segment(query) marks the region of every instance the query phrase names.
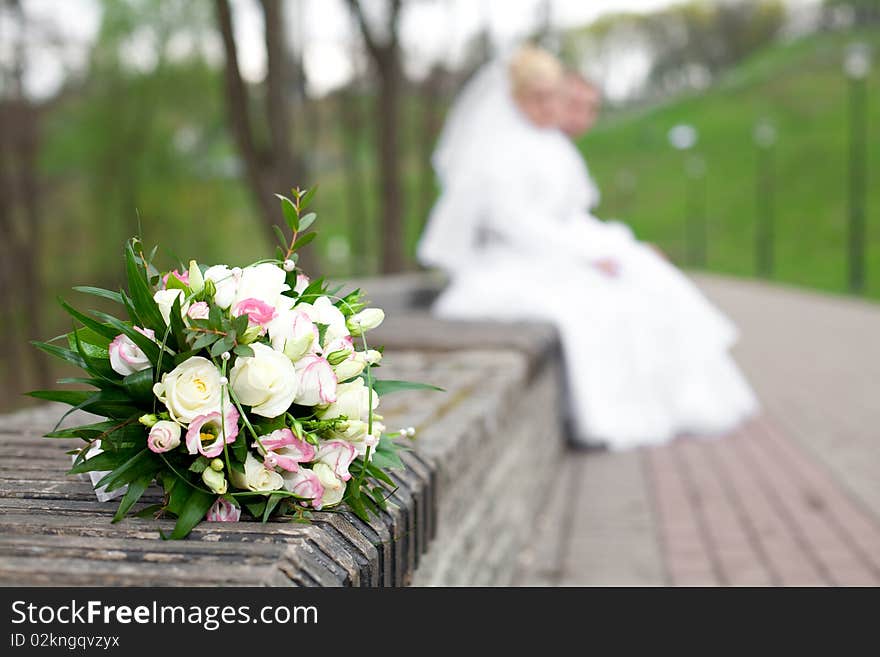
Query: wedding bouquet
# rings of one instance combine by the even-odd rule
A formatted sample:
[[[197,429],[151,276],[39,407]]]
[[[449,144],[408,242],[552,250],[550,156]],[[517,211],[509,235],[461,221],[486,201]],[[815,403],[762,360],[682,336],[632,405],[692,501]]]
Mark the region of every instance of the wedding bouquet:
[[[86,444],[70,453],[75,456],[71,474],[101,472],[94,488],[124,492],[113,521],[123,518],[155,479],[165,490],[164,503],[144,509],[139,515],[168,513],[178,517],[170,538],[184,538],[199,521],[238,521],[243,511],[260,520],[283,514],[307,523],[311,510],[330,509],[344,503],[362,519],[384,507],[395,486],[385,470],[403,467],[398,450],[376,411],[382,393],[431,386],[401,381],[378,381],[372,376],[383,355],[368,345],[364,334],[384,321],[382,309],[366,307],[359,289],[342,296],[322,280],[311,281],[297,267],[297,250],[316,237],[309,229],[317,215],[305,212],[314,192],[295,189],[290,199],[279,195],[290,238],[279,228],[278,256],[242,268],[196,263],[163,274],[153,265],[156,249],[147,257],[139,240],[131,239],[124,250],[128,289],[117,292],[91,287],[73,288],[121,304],[126,320],[94,310],[86,314],[60,301],[79,326],[62,337],[67,346],[36,342],[36,346],[85,370],[87,377],[62,379],[58,383],[87,384],[91,390],[46,390],[29,393],[36,398],[62,402],[103,417],[105,421],[49,432],[48,438],[81,438]],[[409,427],[398,434],[411,437],[415,430]]]

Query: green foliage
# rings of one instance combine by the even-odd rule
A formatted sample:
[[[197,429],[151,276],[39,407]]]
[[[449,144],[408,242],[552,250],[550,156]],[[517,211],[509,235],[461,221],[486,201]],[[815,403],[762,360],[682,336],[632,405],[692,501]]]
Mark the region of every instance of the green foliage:
[[[821,35],[770,48],[743,62],[704,93],[683,98],[662,105],[607,117],[579,144],[604,196],[596,214],[604,218],[617,218],[631,225],[640,239],[658,244],[679,264],[685,264],[686,159],[667,144],[667,132],[674,124],[694,124],[700,135],[696,150],[706,161],[706,203],[708,223],[708,270],[743,276],[755,276],[757,149],[752,138],[757,121],[767,118],[776,128],[775,166],[776,262],[774,280],[837,292],[844,292],[846,280],[848,152],[848,86],[841,67],[846,46],[853,40],[866,41],[880,51],[880,32]],[[872,220],[880,203],[880,185],[868,183],[867,296],[880,299],[880,222]],[[868,142],[868,172],[880,172],[880,141]],[[868,102],[869,125],[880,125],[880,104]],[[880,95],[880,75],[868,79],[868,97]]]

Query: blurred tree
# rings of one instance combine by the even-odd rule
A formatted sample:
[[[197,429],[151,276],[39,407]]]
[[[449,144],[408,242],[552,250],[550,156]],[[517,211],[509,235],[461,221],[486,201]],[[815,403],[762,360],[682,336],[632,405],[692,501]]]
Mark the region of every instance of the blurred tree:
[[[841,10],[849,12],[848,22],[853,25],[859,25],[876,24],[880,23],[880,0],[824,0],[823,4],[823,8],[827,14],[836,12]]]
[[[38,166],[43,108],[25,95],[24,78],[30,64],[28,60],[32,51],[25,42],[32,36],[27,17],[19,0],[5,0],[4,9],[16,24],[17,39],[9,60],[0,62],[0,301],[5,311],[0,327],[0,355],[6,367],[0,374],[7,389],[20,387],[23,381],[44,387],[50,383],[48,363],[43,354],[31,349],[22,359],[20,345],[27,340],[42,338],[43,324],[39,301],[43,293],[43,280],[39,257],[43,233],[42,188],[39,182]],[[27,370],[34,371],[34,381],[28,381]]]
[[[307,187],[308,179],[304,158],[296,157],[291,147],[293,132],[289,98],[285,90],[289,52],[287,45],[282,0],[260,0],[263,17],[267,66],[264,103],[267,143],[261,143],[260,132],[252,115],[248,89],[240,71],[231,10],[228,0],[215,0],[216,15],[225,53],[225,86],[229,126],[234,138],[245,169],[246,178],[257,205],[264,229],[270,240],[274,242],[274,226],[284,226],[284,220],[275,193],[287,194],[292,186]],[[310,271],[317,270],[313,250],[307,249],[300,253],[300,266]]]
[[[401,121],[401,97],[403,89],[403,78],[400,56],[399,28],[402,0],[388,0],[385,4],[381,25],[372,25],[368,19],[362,2],[355,0],[346,0],[357,20],[366,49],[373,63],[378,82],[375,110],[378,173],[380,178],[380,222],[381,227],[380,254],[381,271],[386,274],[401,271],[405,268],[403,218],[403,196],[401,180],[401,164],[399,136]]]

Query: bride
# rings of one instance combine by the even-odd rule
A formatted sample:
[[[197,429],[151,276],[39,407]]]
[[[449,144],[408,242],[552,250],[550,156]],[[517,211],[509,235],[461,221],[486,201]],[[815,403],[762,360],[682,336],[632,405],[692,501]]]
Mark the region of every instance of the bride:
[[[599,192],[577,150],[561,130],[577,123],[566,104],[565,77],[561,65],[551,54],[526,46],[509,59],[490,63],[468,84],[452,108],[432,160],[442,189],[419,244],[418,256],[422,264],[443,269],[451,281],[434,305],[434,313],[446,318],[550,321],[558,327],[565,357],[567,406],[575,442],[586,445],[605,445],[614,449],[661,443],[679,435],[713,435],[727,432],[758,408],[754,394],[727,352],[737,339],[736,327],[701,296],[695,285],[648,246],[637,241],[626,225],[598,220],[590,212],[599,202]]]

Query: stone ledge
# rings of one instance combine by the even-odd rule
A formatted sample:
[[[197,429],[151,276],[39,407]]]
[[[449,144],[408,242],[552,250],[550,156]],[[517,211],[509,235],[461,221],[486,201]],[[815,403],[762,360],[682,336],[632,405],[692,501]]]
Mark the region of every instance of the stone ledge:
[[[426,381],[446,387],[447,394],[416,391],[387,396],[380,406],[389,428],[413,425],[419,431],[413,450],[403,455],[407,470],[392,473],[399,488],[390,499],[396,506],[365,523],[349,512],[317,513],[311,526],[282,522],[202,523],[186,541],[163,542],[155,529],[171,530],[172,522],[130,518],[116,524],[109,523],[117,504],[97,502],[87,482],[64,474],[68,461],[64,451],[76,442],[39,438],[61,413],[59,405],[30,409],[2,417],[0,437],[0,585],[225,585],[396,586],[411,584],[509,584],[516,556],[541,499],[534,492],[534,482],[547,480],[561,446],[558,408],[559,359],[552,332],[542,326],[493,327],[491,344],[486,343],[483,324],[439,323],[421,314],[401,314],[383,327],[380,339],[389,349],[381,377]],[[160,491],[147,492],[155,502]]]

